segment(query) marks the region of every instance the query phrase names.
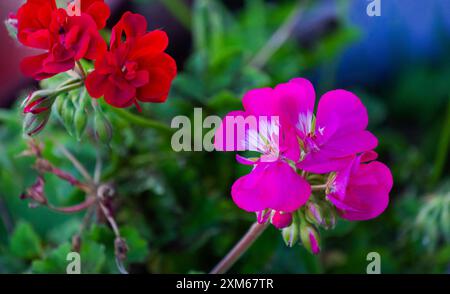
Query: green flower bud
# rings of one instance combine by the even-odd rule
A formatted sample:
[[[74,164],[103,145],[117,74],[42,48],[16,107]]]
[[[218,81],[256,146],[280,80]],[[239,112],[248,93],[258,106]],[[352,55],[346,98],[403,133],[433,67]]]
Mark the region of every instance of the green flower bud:
[[[293,247],[299,240],[299,227],[298,223],[293,222],[290,226],[283,229],[282,230],[282,236],[285,243],[287,247]]]
[[[74,117],[74,122],[75,132],[77,140],[80,140],[84,133],[88,122],[87,116],[85,111],[84,108],[79,107],[79,108],[76,109]]]
[[[54,105],[56,111],[61,120],[62,121],[64,105],[67,98],[67,94],[65,93],[60,95],[56,98]]]
[[[307,221],[318,226],[328,229],[334,228],[336,221],[335,211],[332,205],[326,201],[322,201],[314,202],[311,201],[306,204],[305,213],[305,217]]]
[[[75,111],[75,107],[71,99],[65,99],[63,106],[62,113],[62,119],[63,123],[66,128],[66,129],[70,135],[73,135],[73,127]]]
[[[328,202],[324,202],[323,207],[322,205],[323,211],[323,220],[322,227],[323,227],[328,230],[328,229],[332,229],[335,227],[336,223],[336,215],[337,213],[333,205],[332,204]]]
[[[94,120],[94,128],[97,139],[105,144],[109,144],[112,138],[112,127],[110,122],[106,116],[100,111],[96,111],[95,113]]]
[[[324,224],[323,208],[317,203],[309,201],[306,205],[305,208],[305,217],[307,221],[314,224],[319,226]]]

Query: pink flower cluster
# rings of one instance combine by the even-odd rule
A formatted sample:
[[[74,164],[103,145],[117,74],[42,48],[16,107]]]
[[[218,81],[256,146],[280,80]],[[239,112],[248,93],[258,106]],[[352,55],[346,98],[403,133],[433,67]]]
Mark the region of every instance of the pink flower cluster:
[[[238,162],[254,166],[253,170],[248,174],[240,178],[233,184],[231,192],[233,199],[237,206],[244,210],[257,213],[259,222],[271,221],[274,226],[281,228],[289,226],[292,221],[292,215],[312,198],[312,187],[307,180],[310,175],[321,174],[327,181],[322,185],[326,201],[334,206],[342,218],[353,221],[375,218],[385,210],[389,201],[389,193],[393,185],[393,180],[389,168],[380,162],[376,161],[377,155],[373,150],[378,144],[377,138],[367,130],[368,118],[366,109],[357,96],[345,90],[334,90],[323,95],[319,101],[316,114],[314,110],[316,97],[314,87],[307,79],[297,78],[273,88],[252,89],[243,98],[244,110],[231,112],[225,117],[216,133],[215,141],[216,149],[224,151],[257,150],[263,155],[258,158],[245,158],[237,156]],[[257,117],[257,125],[246,125],[245,134],[234,134],[235,128],[226,122],[230,119],[235,121],[239,118]],[[262,124],[258,117],[264,117],[277,118]],[[259,139],[258,148],[251,148],[255,143],[255,138]],[[230,145],[226,140],[236,142]]]

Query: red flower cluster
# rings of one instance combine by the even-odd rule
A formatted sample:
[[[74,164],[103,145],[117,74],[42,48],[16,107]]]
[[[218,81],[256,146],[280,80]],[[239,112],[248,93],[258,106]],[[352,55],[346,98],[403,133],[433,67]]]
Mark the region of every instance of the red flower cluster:
[[[71,69],[75,66],[75,61],[85,58],[91,60],[95,60],[106,51],[106,43],[99,34],[98,30],[103,28],[110,14],[109,8],[104,2],[104,0],[81,0],[81,16],[69,16],[64,8],[58,8],[54,0],[28,0],[18,11],[17,15],[18,27],[18,40],[24,45],[33,48],[45,50],[43,54],[25,58],[21,64],[21,69],[25,75],[41,80]]]
[[[87,90],[92,97],[98,98],[103,96],[106,102],[116,107],[127,107],[138,102],[164,102],[167,98],[171,83],[177,72],[176,62],[164,52],[168,44],[168,38],[165,32],[158,30],[146,33],[147,23],[144,17],[138,14],[126,12],[118,23],[113,29],[110,45],[110,51],[95,61],[95,69],[88,77],[86,81]]]
[[[95,70],[86,77],[85,85],[90,95],[95,98],[104,97],[106,102],[116,107],[128,107],[139,102],[164,102],[167,98],[171,84],[177,73],[176,63],[169,55],[164,52],[168,44],[168,36],[162,31],[158,30],[147,32],[147,23],[144,17],[127,11],[113,29],[109,51],[99,32],[104,27],[110,14],[110,10],[103,0],[80,0],[80,15],[73,15],[62,8],[57,7],[55,0],[28,0],[20,8],[17,13],[17,32],[18,40],[24,45],[36,49],[45,50],[42,54],[25,58],[20,65],[24,74],[39,80],[45,79],[74,68],[76,62],[82,58],[95,61]]]

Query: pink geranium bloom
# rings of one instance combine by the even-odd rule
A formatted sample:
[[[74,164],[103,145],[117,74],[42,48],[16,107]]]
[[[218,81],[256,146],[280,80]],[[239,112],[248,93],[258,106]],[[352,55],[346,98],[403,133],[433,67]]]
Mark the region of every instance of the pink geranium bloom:
[[[318,173],[328,173],[339,169],[348,164],[350,157],[358,153],[370,150],[376,147],[377,143],[376,137],[366,130],[368,123],[367,111],[357,96],[350,92],[343,90],[330,91],[323,95],[319,103],[316,117],[314,116],[315,92],[311,83],[307,79],[297,78],[281,86],[284,93],[291,93],[296,92],[297,94],[286,95],[280,107],[282,111],[286,113],[291,124],[296,128],[297,134],[303,143],[302,149],[303,153],[298,167],[309,172]]]
[[[216,132],[215,141],[216,150],[225,151],[235,151],[250,150],[259,152],[263,156],[256,160],[249,160],[238,156],[238,162],[245,164],[253,165],[254,169],[251,173],[240,178],[234,183],[231,193],[234,201],[240,208],[250,212],[259,212],[272,209],[276,212],[293,212],[307,201],[311,193],[311,188],[307,181],[297,174],[293,165],[299,159],[299,147],[295,132],[280,110],[280,103],[284,98],[284,92],[279,90],[279,86],[274,89],[268,88],[251,90],[243,98],[244,111],[235,111],[228,114]],[[238,127],[233,123],[229,124],[228,121],[236,122],[240,119],[245,119],[249,122],[254,119],[253,123]]]
[[[393,179],[389,168],[380,162],[376,161],[368,162],[377,158],[375,152],[369,152],[359,156],[355,156],[348,166],[342,170],[337,172],[336,176],[330,187],[327,197],[336,207],[339,211],[342,218],[354,221],[371,219],[376,217],[382,213],[387,207],[389,200],[389,194],[393,185]]]

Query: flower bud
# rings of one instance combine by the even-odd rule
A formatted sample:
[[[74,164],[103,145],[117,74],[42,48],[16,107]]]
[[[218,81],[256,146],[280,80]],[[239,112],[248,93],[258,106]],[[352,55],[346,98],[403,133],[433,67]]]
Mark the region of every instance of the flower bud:
[[[287,227],[282,229],[282,236],[285,243],[287,247],[292,247],[298,242],[299,238],[299,226],[297,223],[293,222],[290,226]]]
[[[67,93],[64,93],[60,95],[56,98],[55,105],[55,109],[61,120],[62,121],[64,105],[67,98],[68,100],[68,96]]]
[[[47,203],[47,199],[44,194],[44,180],[42,177],[38,177],[37,181],[31,187],[27,189],[26,193],[23,194],[19,197],[23,200],[24,199],[31,199],[37,203],[40,204],[45,204]]]
[[[65,99],[63,106],[62,113],[62,118],[61,116],[64,125],[71,136],[73,133],[73,125],[75,112],[75,108],[73,103],[71,99]]]
[[[336,211],[334,207],[328,202],[324,202],[323,211],[324,212],[323,217],[324,215],[322,226],[323,227],[328,230],[328,229],[332,229],[335,227],[336,223]]]
[[[27,113],[25,116],[23,124],[23,132],[27,134],[28,136],[32,136],[37,134],[43,130],[48,121],[50,117],[50,111],[46,111],[38,114]]]
[[[320,237],[319,233],[315,227],[304,219],[302,219],[300,226],[300,233],[301,241],[305,248],[312,253],[316,255],[321,252],[320,251]]]
[[[87,116],[85,111],[84,108],[82,108],[80,107],[76,109],[74,117],[74,122],[75,132],[77,140],[80,140],[86,128],[87,124]]]
[[[18,29],[18,20],[16,15],[12,13],[10,13],[8,17],[5,21],[5,25],[7,30],[9,34],[12,38],[17,39]]]
[[[32,93],[26,98],[22,105],[23,107],[23,113],[26,114],[30,113],[35,114],[39,114],[43,112],[49,111],[55,100],[55,96],[52,96],[53,92],[49,90],[40,90]]]
[[[323,208],[317,203],[309,201],[306,205],[305,214],[306,220],[311,223],[318,225],[318,226],[323,225],[324,221],[323,212]]]
[[[276,228],[281,229],[290,226],[292,222],[293,218],[291,213],[286,213],[278,211],[276,211],[273,215],[271,219],[271,222]]]
[[[110,122],[106,116],[101,112],[96,110],[94,120],[94,128],[97,139],[101,142],[106,143],[104,144],[109,144],[112,138],[112,127]]]

